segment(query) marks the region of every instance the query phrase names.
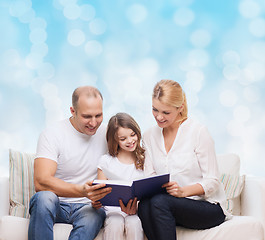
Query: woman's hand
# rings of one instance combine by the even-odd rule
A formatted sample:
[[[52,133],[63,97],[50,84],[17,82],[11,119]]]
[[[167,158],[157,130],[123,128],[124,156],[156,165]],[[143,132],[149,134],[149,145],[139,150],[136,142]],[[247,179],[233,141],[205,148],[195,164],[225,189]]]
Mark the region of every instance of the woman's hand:
[[[101,202],[99,201],[93,201],[95,202],[90,202],[92,203],[92,207],[96,209],[100,209],[102,206]]]
[[[168,193],[169,194],[175,197],[183,198],[184,197],[196,196],[200,196],[205,194],[203,187],[199,183],[182,187],[181,187],[175,182],[169,182],[165,184],[161,187],[165,187]]]
[[[133,215],[136,214],[137,210],[137,198],[134,198],[134,200],[130,199],[126,207],[125,206],[122,201],[123,200],[119,200],[120,206],[122,211],[129,215]]]
[[[162,187],[166,188],[167,193],[175,197],[177,197],[181,198],[186,197],[185,195],[184,188],[179,186],[176,182],[169,182],[165,184]]]

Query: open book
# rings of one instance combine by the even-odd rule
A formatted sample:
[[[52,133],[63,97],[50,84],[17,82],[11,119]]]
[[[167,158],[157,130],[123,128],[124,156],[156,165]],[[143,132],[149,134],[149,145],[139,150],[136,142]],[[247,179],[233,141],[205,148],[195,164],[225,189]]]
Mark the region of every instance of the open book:
[[[123,202],[126,207],[129,200],[137,197],[138,200],[154,196],[156,194],[162,193],[166,193],[166,190],[161,186],[169,181],[169,174],[165,174],[161,175],[158,175],[132,181],[112,180],[94,180],[92,184],[106,183],[106,187],[111,187],[113,191],[100,200],[103,206],[120,206],[119,200],[120,198]]]

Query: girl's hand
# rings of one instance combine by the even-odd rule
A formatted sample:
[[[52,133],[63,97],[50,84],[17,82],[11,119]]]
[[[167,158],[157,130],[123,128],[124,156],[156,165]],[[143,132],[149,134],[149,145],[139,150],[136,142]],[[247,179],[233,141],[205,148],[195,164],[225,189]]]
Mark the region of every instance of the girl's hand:
[[[136,214],[137,210],[137,198],[134,198],[134,200],[130,199],[126,207],[125,206],[122,201],[123,200],[119,200],[120,206],[122,211],[129,215],[133,215]]]
[[[184,188],[180,187],[176,182],[169,182],[165,184],[162,187],[166,188],[167,193],[175,197],[179,197],[181,198],[186,197],[185,195]]]
[[[96,202],[92,202],[92,207],[96,209],[100,209],[102,206],[101,202],[99,201],[94,201]]]

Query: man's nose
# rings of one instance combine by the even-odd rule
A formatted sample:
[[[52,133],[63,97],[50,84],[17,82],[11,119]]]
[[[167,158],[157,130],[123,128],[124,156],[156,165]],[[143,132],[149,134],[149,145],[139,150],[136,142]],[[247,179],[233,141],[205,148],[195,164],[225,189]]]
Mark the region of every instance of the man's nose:
[[[91,125],[89,126],[96,127],[97,123],[96,118],[92,118],[89,123]]]

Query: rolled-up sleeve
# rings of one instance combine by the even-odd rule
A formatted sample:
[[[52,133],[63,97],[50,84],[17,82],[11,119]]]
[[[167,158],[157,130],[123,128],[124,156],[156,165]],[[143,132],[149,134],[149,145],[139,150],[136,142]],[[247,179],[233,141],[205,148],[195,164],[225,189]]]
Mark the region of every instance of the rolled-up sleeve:
[[[220,181],[219,183],[218,175],[219,177],[219,172],[216,157],[215,147],[214,142],[208,131],[206,127],[201,127],[200,131],[198,133],[196,146],[195,151],[198,162],[201,169],[202,179],[199,183],[203,188],[205,192],[205,198],[208,198],[212,196],[219,187]]]
[[[151,157],[150,150],[148,146],[148,144],[143,137],[143,147],[145,150],[145,157],[144,170],[144,174],[145,176],[149,176],[156,175],[156,171],[155,171]]]

